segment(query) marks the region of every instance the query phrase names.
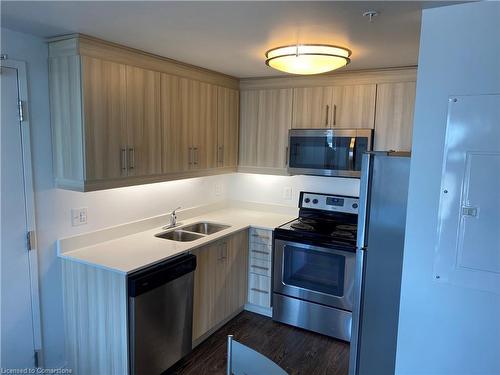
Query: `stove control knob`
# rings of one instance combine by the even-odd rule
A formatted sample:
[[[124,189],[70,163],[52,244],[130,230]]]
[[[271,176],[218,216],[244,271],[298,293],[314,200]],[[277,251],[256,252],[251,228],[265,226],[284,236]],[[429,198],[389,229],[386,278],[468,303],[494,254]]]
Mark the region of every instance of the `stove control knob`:
[[[304,202],[307,203],[311,202],[310,201],[310,198],[305,198]]]
[[[315,204],[319,203],[318,202],[318,199],[313,199],[312,203]]]
[[[353,209],[357,209],[358,208],[358,204],[357,203],[353,203],[352,206]]]

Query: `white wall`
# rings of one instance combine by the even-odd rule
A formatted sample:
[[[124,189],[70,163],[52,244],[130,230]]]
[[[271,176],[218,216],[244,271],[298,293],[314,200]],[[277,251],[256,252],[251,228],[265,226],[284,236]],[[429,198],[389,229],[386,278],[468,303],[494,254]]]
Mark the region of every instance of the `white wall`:
[[[38,245],[44,355],[46,367],[57,367],[64,364],[64,342],[60,264],[56,257],[55,241],[60,238],[165,213],[178,206],[189,207],[224,200],[230,175],[215,176],[176,181],[87,193],[80,193],[57,189],[53,187],[48,91],[47,44],[39,38],[1,28],[1,52],[9,54],[9,58],[26,61],[28,66],[29,101],[35,192]],[[71,227],[70,209],[80,207],[88,207],[88,225]],[[222,194],[216,197],[215,190],[216,182],[222,186]]]
[[[402,286],[396,370],[398,374],[500,374],[500,295],[434,282],[433,277],[434,252],[437,238],[437,218],[440,190],[441,171],[449,95],[500,93],[500,2],[479,2],[425,10],[422,18],[416,104],[413,137],[413,144]]]
[[[298,198],[300,191],[305,191],[355,196],[359,196],[359,179],[306,176],[276,176],[256,174],[248,174],[238,173],[230,176],[228,188],[228,198],[235,200],[243,200],[262,203],[280,204],[281,205],[297,207],[298,202]],[[283,195],[284,188],[292,187],[292,195],[291,199],[285,199]]]

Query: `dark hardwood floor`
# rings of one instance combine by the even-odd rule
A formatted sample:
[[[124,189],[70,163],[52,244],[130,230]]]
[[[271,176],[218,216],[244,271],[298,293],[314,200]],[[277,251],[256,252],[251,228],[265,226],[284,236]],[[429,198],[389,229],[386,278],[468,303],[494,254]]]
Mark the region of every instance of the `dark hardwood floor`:
[[[312,375],[326,374],[337,375],[344,375],[348,373],[349,350],[349,344],[341,341],[293,327],[275,322],[271,319],[251,312],[244,311],[230,321],[197,347],[185,358],[172,367],[166,374],[225,374],[226,368],[227,334],[234,334],[234,339],[265,355],[279,365],[291,375],[303,374]]]

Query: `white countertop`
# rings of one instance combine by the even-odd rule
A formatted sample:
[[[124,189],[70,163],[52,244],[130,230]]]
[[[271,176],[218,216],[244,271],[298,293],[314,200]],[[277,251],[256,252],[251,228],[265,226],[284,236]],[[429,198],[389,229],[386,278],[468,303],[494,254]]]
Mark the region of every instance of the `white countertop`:
[[[188,252],[194,249],[236,232],[250,227],[271,230],[297,217],[292,210],[279,212],[261,205],[255,209],[236,207],[219,209],[186,219],[177,220],[183,223],[175,228],[180,229],[185,225],[201,221],[205,221],[229,225],[231,227],[190,242],[179,242],[155,237],[155,234],[166,231],[161,228],[167,222],[163,216],[160,224],[158,218],[147,219],[152,226],[146,230],[145,221],[128,224],[110,229],[59,240],[58,245],[59,257],[120,273],[127,274],[182,253]],[[114,231],[114,235],[110,235],[110,231]],[[136,228],[142,225],[140,231]],[[87,247],[87,243],[93,243]],[[85,245],[80,247],[79,243]]]

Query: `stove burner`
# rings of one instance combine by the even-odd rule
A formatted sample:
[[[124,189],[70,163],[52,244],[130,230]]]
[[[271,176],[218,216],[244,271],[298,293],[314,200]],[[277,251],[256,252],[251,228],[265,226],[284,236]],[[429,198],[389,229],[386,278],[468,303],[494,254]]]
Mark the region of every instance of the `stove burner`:
[[[347,238],[354,238],[354,237],[353,233],[345,231],[340,230],[336,230],[331,233],[332,236],[335,236]]]
[[[295,223],[290,224],[293,229],[303,230],[312,231],[314,230],[314,227],[313,226],[302,221],[299,221]]]

